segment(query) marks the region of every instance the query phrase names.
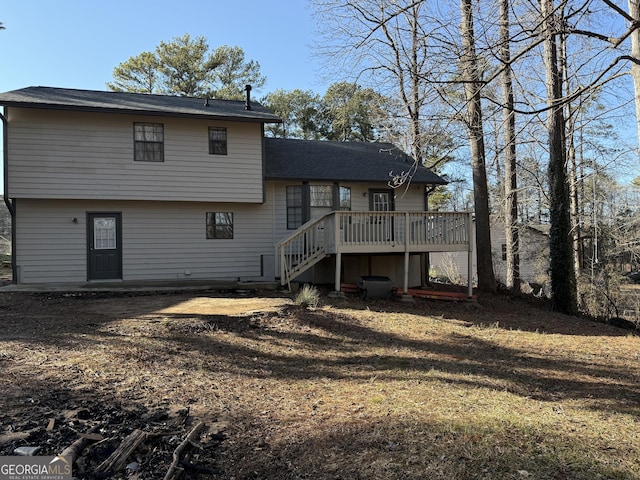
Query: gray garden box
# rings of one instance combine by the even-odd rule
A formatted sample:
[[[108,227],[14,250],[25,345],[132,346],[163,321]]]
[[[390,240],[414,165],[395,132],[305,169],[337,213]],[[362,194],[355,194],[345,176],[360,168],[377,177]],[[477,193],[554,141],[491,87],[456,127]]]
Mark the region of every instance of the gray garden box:
[[[362,299],[373,298],[382,298],[389,299],[392,295],[393,285],[391,279],[385,276],[362,276],[361,281],[358,285]]]

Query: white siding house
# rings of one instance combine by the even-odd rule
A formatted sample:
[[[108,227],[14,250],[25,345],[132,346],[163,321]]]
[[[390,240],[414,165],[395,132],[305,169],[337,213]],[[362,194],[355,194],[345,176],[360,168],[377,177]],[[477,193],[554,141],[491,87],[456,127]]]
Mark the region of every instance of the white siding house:
[[[422,166],[414,170],[408,188],[391,190],[389,173],[410,170],[414,161],[390,144],[304,141],[264,138],[264,124],[281,120],[248,97],[246,102],[36,87],[0,94],[5,135],[4,178],[6,197],[14,228],[13,263],[15,284],[201,280],[222,281],[310,281],[326,283],[355,282],[363,275],[388,275],[396,285],[419,285],[424,274],[423,254],[433,248],[458,251],[470,251],[470,223],[465,215],[425,212],[427,187],[446,182]]]
[[[545,285],[549,280],[549,249],[548,226],[536,224],[519,226],[519,243],[520,277],[522,281],[530,284]],[[455,252],[435,252],[430,255],[430,274],[435,277],[443,278],[456,283],[465,283],[468,276],[468,263],[466,255]],[[491,240],[494,271],[497,281],[506,284],[506,235],[504,223],[493,219],[491,225]],[[477,264],[474,250],[472,276],[474,283],[477,279]]]

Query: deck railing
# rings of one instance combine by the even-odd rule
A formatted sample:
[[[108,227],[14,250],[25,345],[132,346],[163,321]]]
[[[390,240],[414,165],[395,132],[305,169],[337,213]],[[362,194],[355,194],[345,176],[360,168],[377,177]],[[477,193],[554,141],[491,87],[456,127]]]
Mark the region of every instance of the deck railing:
[[[342,253],[424,252],[431,251],[467,251],[471,249],[472,223],[471,213],[465,212],[403,212],[340,211],[328,213],[324,216],[306,223],[288,237],[279,242],[276,247],[276,254],[279,259],[279,272],[282,285],[286,285],[295,277],[328,255]]]
[[[459,249],[466,249],[471,241],[470,213],[448,212],[336,212],[340,233],[338,245],[345,247],[382,247],[383,250],[395,246],[403,250],[425,250],[425,247],[440,247],[446,250]]]
[[[326,220],[331,214],[308,222],[296,230],[293,234],[279,242],[276,246],[276,258],[279,258],[280,273],[282,285],[286,285],[296,276],[312,266],[327,255],[327,242],[325,240],[325,226]]]

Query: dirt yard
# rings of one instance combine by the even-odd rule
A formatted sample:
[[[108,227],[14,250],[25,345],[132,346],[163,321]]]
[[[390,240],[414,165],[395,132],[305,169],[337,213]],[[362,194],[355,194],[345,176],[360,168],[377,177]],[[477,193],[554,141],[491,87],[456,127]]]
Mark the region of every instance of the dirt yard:
[[[3,391],[0,400],[0,455],[10,455],[18,446],[39,446],[41,455],[55,455],[90,431],[73,469],[77,479],[161,479],[167,474],[175,450],[199,421],[205,425],[180,455],[181,478],[274,479],[640,479],[640,337],[627,330],[548,312],[544,303],[501,297],[480,298],[479,303],[453,303],[419,299],[415,304],[387,301],[323,298],[320,308],[306,309],[295,306],[288,295],[273,291],[205,292],[44,294],[0,293],[0,367]],[[141,442],[114,467],[115,457],[134,436]]]

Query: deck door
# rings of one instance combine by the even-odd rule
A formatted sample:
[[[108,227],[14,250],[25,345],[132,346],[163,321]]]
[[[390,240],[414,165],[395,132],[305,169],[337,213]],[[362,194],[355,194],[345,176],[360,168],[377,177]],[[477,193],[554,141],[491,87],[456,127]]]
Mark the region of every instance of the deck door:
[[[88,280],[97,280],[122,279],[122,256],[121,213],[87,213],[87,237],[88,241],[87,248]]]
[[[394,211],[393,192],[394,191],[385,189],[386,190],[370,190],[370,209],[373,211]]]
[[[394,197],[393,190],[388,189],[377,190],[373,189],[369,191],[370,206],[370,210],[376,212],[390,212],[395,210],[394,203]],[[392,215],[381,215],[373,217],[374,230],[373,234],[374,238],[383,241],[394,240],[394,223]]]

